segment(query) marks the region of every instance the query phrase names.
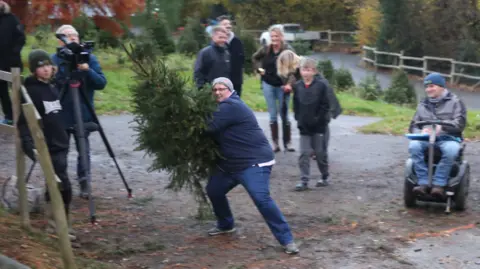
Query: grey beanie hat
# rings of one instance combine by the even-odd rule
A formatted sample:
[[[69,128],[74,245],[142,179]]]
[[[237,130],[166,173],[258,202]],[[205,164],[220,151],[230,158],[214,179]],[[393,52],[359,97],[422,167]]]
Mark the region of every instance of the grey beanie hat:
[[[230,79],[229,79],[225,77],[220,77],[215,79],[214,79],[212,83],[212,87],[219,83],[222,84],[227,87],[230,91],[231,92],[235,91],[234,90],[233,84]]]

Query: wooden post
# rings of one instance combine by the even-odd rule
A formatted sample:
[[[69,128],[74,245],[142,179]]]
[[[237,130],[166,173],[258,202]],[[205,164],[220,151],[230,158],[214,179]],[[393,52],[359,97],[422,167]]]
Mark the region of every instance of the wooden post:
[[[450,82],[453,86],[454,82],[455,66],[455,62],[453,59],[451,62],[451,69],[450,78]]]
[[[21,103],[21,77],[20,68],[11,68],[12,80],[12,108],[15,133],[16,164],[17,187],[19,192],[19,208],[21,219],[21,223],[23,228],[29,230],[30,228],[30,223],[28,203],[28,198],[25,177],[25,155],[22,148],[22,144],[17,126],[18,120],[20,115]]]
[[[22,106],[33,140],[34,138],[35,147],[38,152],[38,158],[44,174],[45,175],[48,189],[51,200],[52,208],[56,225],[56,230],[59,240],[59,249],[62,257],[63,263],[65,269],[76,269],[76,266],[69,236],[68,231],[68,226],[63,201],[56,181],[56,177],[48,149],[46,145],[43,133],[38,124],[35,111],[33,104],[23,104]]]
[[[424,56],[423,59],[423,76],[424,78],[427,74],[428,66],[428,61]]]
[[[330,47],[332,44],[332,37],[331,30],[329,29],[327,30],[328,38],[328,46]]]
[[[403,58],[404,54],[404,50],[402,50],[400,51],[399,62],[399,69],[403,69],[404,64],[404,60]]]
[[[374,56],[374,70],[376,76],[378,72],[377,62],[377,59],[376,48],[373,48],[372,52]]]

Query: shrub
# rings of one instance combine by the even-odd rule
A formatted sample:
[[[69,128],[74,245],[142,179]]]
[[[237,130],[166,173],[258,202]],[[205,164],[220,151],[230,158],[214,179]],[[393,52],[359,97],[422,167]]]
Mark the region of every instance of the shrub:
[[[399,70],[394,73],[390,87],[386,90],[384,95],[384,99],[387,103],[405,105],[416,105],[417,101],[416,94],[414,87],[410,83],[407,74],[404,70]]]
[[[83,14],[78,17],[74,18],[72,22],[72,26],[76,29],[79,34],[79,36],[83,41],[88,40],[96,40],[97,38],[98,33],[97,28],[93,20]]]
[[[146,59],[151,58],[155,58],[161,54],[158,53],[158,49],[152,38],[147,35],[141,35],[131,41],[131,51],[133,58],[140,61],[144,61]]]
[[[163,14],[159,14],[161,15],[155,17],[151,17],[147,22],[146,29],[147,35],[152,38],[157,48],[157,51],[163,55],[167,55],[175,52],[176,50],[175,43],[169,29]]]
[[[379,100],[382,94],[382,90],[380,84],[375,75],[370,75],[368,76],[367,76],[361,81],[356,89],[356,94],[361,98],[365,100]]]
[[[334,84],[336,88],[338,91],[342,91],[347,90],[355,85],[353,78],[350,71],[349,70],[344,68],[339,68],[341,69],[336,70],[334,74]]]
[[[119,46],[119,42],[118,40],[111,32],[103,30],[99,30],[98,32],[97,39],[98,47],[101,48],[105,49],[106,48],[118,48]]]
[[[209,38],[206,32],[204,27],[202,26],[197,18],[188,18],[187,23],[179,39],[178,44],[178,51],[184,54],[189,55],[193,55],[197,54],[199,50],[208,44]]]
[[[334,68],[331,60],[327,59],[328,60],[323,60],[318,62],[317,68],[319,72],[321,72],[326,79],[331,83],[334,84],[334,76],[335,70]]]
[[[297,55],[303,56],[312,54],[311,46],[310,42],[306,41],[298,40],[296,40],[290,44],[294,49]]]
[[[36,43],[37,46],[41,48],[47,46],[49,38],[51,35],[51,30],[49,26],[47,25],[41,25],[35,29],[34,36]]]

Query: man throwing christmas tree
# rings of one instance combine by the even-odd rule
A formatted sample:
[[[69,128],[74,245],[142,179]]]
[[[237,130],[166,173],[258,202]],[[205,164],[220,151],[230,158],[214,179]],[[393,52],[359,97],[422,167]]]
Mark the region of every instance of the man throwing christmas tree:
[[[239,184],[243,185],[251,197],[275,237],[284,248],[286,253],[295,254],[299,252],[287,221],[270,195],[269,182],[272,168],[275,163],[273,151],[253,112],[237,95],[230,80],[224,77],[213,79],[212,86],[212,91],[218,103],[218,108],[208,122],[207,133],[211,135],[218,144],[221,156],[218,161],[216,170],[210,178],[206,188],[207,194],[212,204],[214,212],[217,218],[217,226],[208,231],[210,236],[235,232],[234,220],[226,194]]]

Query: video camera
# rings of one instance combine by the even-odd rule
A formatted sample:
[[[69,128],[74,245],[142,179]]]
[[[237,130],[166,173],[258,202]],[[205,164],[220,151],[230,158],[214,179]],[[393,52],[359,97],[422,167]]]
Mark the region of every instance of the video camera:
[[[66,45],[62,47],[57,47],[57,56],[65,61],[69,66],[69,71],[73,71],[76,70],[78,65],[81,64],[88,63],[89,61],[91,52],[94,48],[95,42],[91,41],[86,41],[80,44],[73,42],[69,43],[66,39],[66,34],[56,34],[56,37],[65,43]]]

